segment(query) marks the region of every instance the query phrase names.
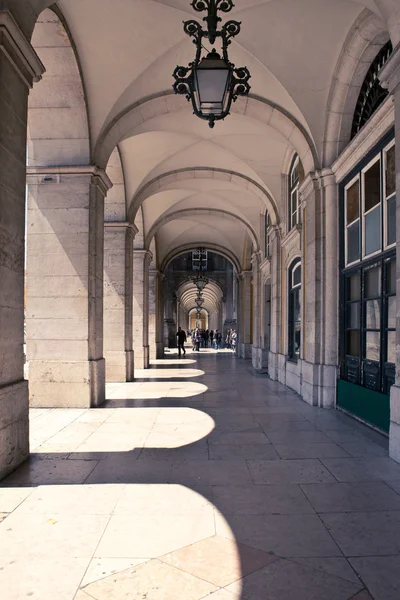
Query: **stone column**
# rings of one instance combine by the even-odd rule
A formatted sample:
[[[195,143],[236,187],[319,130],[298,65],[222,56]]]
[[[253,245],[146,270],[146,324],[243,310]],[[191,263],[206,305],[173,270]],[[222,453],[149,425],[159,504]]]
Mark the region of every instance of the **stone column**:
[[[281,234],[279,226],[273,226],[270,236],[271,260],[271,304],[270,349],[268,360],[268,372],[271,379],[278,380],[279,360],[279,355],[281,351],[280,343],[281,337],[282,318],[281,313]]]
[[[252,254],[252,274],[253,296],[253,330],[252,341],[253,339],[252,348],[252,364],[254,369],[261,370],[262,368],[262,348],[263,344],[261,330],[261,280],[260,263],[261,257],[259,252]]]
[[[145,369],[149,368],[149,266],[153,256],[149,250],[133,250],[133,312],[134,352],[135,368]]]
[[[112,184],[104,172],[96,167],[85,166],[81,167],[57,167],[29,168],[27,178],[29,188],[28,207],[27,300],[27,355],[29,363],[30,398],[32,406],[49,407],[98,407],[105,399],[105,362],[103,356],[103,265],[104,243],[104,197]]]
[[[149,274],[149,337],[150,359],[153,360],[157,358],[161,358],[163,354],[162,336],[160,334],[161,325],[160,318],[160,299],[163,275],[158,270],[150,269]]]
[[[396,209],[397,213],[396,238],[396,275],[397,279],[396,292],[396,374],[395,385],[391,387],[390,404],[390,415],[389,450],[390,456],[395,460],[400,461],[400,43],[394,50],[390,58],[380,73],[379,77],[384,87],[388,88],[390,93],[394,95],[395,114],[396,158],[396,196],[397,200]]]
[[[252,357],[251,330],[251,299],[252,271],[242,271],[240,274],[239,286],[240,300],[240,312],[239,335],[238,355],[240,358],[249,359]]]
[[[132,302],[133,291],[132,286],[134,225],[124,222],[105,222],[104,256],[104,355],[106,362],[106,381],[111,382],[133,381],[134,375]]]
[[[338,349],[339,321],[338,316],[339,304],[338,300],[339,296],[339,219],[338,188],[334,174],[328,169],[324,169],[321,174],[321,183],[323,195],[325,212],[325,242],[323,270],[323,290],[324,308],[322,318],[323,346],[321,382],[320,406],[330,409],[336,405],[336,391],[338,371]]]
[[[28,93],[34,82],[40,79],[44,68],[33,49],[23,35],[10,13],[0,12],[0,99],[1,103],[0,120],[0,144],[1,158],[0,181],[0,480],[27,458],[29,451],[28,382],[24,380],[24,260],[27,121],[27,109]]]
[[[164,354],[164,282],[165,274],[158,272],[157,283],[157,291],[156,295],[157,307],[157,316],[156,339],[156,358],[158,359],[163,358]]]

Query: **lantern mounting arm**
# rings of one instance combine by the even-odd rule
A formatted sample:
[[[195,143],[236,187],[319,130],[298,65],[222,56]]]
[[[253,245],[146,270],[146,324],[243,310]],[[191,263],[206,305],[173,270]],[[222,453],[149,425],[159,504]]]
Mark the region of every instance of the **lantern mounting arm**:
[[[219,23],[223,20],[218,16],[218,12],[229,13],[234,6],[233,0],[192,0],[191,5],[196,12],[202,12],[207,11],[207,16],[202,19],[207,26],[206,30],[196,19],[191,19],[183,23],[184,32],[193,39],[196,49],[195,59],[187,67],[181,66],[176,67],[173,74],[175,81],[173,88],[175,93],[185,95],[188,101],[192,100],[195,114],[201,118],[209,121],[209,126],[213,128],[215,120],[220,120],[229,114],[231,103],[235,101],[239,95],[248,95],[250,88],[249,82],[250,76],[249,70],[245,67],[236,68],[229,60],[228,53],[228,48],[233,38],[241,32],[241,21],[229,20],[219,29]],[[199,110],[194,101],[195,77],[195,71],[200,64],[204,38],[213,46],[217,38],[221,39],[222,55],[227,67],[231,71],[231,76],[228,90],[229,94],[227,105],[222,114],[204,114]],[[218,56],[213,48],[210,55]]]

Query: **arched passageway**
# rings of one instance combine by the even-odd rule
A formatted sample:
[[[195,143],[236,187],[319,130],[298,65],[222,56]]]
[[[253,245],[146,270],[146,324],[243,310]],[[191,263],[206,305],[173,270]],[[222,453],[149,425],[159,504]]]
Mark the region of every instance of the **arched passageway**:
[[[207,597],[223,600],[258,598],[263,569],[273,580],[296,581],[308,600],[308,581],[319,597],[347,599],[367,594],[378,600],[397,596],[398,532],[393,512],[397,512],[400,451],[400,388],[399,323],[397,206],[400,196],[400,82],[400,10],[395,0],[278,0],[238,0],[230,15],[241,23],[241,33],[228,48],[233,63],[246,65],[251,73],[251,92],[232,103],[231,114],[211,128],[195,115],[183,96],[173,94],[171,72],[192,59],[194,48],[182,29],[182,21],[194,16],[188,0],[2,0],[0,12],[0,478],[11,484],[81,483],[82,508],[92,492],[90,508],[83,508],[78,563],[58,569],[58,533],[43,555],[54,555],[53,572],[72,573],[65,585],[67,600],[101,600],[103,589],[82,589],[79,576],[99,531],[110,543],[90,566],[91,584],[102,574],[139,567],[137,560],[169,558],[157,562],[161,579],[187,559],[166,544],[161,553],[122,556],[112,550],[112,527],[131,510],[120,486],[165,483],[164,465],[170,482],[198,489],[200,500],[188,500],[188,521],[169,513],[177,531],[196,530],[190,506],[225,513],[214,540],[189,551],[192,563],[215,542],[223,555],[237,558],[236,566],[192,594],[194,600]],[[6,556],[7,600],[15,598],[13,544],[18,531],[7,524],[30,510],[28,494],[17,516],[10,491],[5,504],[0,490],[0,512],[8,515],[0,528],[0,556]],[[177,328],[220,332],[222,349],[206,347],[179,362],[175,354]],[[102,503],[86,484],[104,471],[104,482],[121,467],[121,480],[111,482],[110,503],[122,510],[104,527],[101,519],[113,511],[91,512]],[[378,540],[370,557],[338,532],[351,530]],[[388,516],[377,517],[377,536],[359,514],[359,505],[371,512],[386,508]],[[220,476],[226,487],[244,487],[233,512],[225,505],[231,490],[218,490]],[[290,538],[293,550],[264,543],[274,529]],[[298,499],[299,485],[310,512],[293,513],[289,498]],[[281,520],[263,512],[263,503],[288,508]],[[22,567],[36,573],[42,559],[27,552]],[[29,405],[33,419],[31,445],[37,456],[13,473],[29,456]],[[54,532],[68,529],[70,521],[49,517]],[[192,577],[203,580],[203,573],[183,571],[185,595]],[[356,479],[374,483],[364,493],[349,484]],[[46,597],[40,584],[27,577],[31,593]],[[270,594],[291,599],[291,589],[277,587]],[[192,485],[196,465],[203,481],[205,490]],[[46,539],[40,524],[32,525],[33,538]],[[153,497],[168,512],[161,487]],[[327,541],[325,525],[336,541],[335,551]],[[198,274],[209,280],[198,295]],[[360,428],[343,413],[362,421],[370,430]],[[181,534],[189,546],[202,540]],[[77,554],[67,543],[64,559]],[[391,529],[381,557],[385,528]],[[273,498],[263,486],[276,486]],[[258,564],[254,577],[246,567]],[[207,2],[193,2],[200,11]],[[90,524],[82,524],[86,509]],[[228,545],[233,533],[238,544]]]

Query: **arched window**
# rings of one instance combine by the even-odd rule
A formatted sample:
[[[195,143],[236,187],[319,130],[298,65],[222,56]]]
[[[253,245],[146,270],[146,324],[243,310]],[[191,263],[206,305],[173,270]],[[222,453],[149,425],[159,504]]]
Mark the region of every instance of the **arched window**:
[[[300,358],[301,340],[301,276],[301,262],[300,258],[296,258],[292,263],[289,269],[289,342],[288,346],[289,352],[289,358],[296,361]]]
[[[381,49],[370,66],[360,91],[355,110],[352,125],[351,138],[352,140],[386,98],[389,92],[381,86],[378,75],[382,68],[390,57],[393,50],[392,44],[389,40]]]
[[[288,210],[288,230],[290,230],[301,222],[301,216],[299,202],[299,196],[298,191],[300,183],[304,180],[304,171],[298,155],[296,154],[293,160],[289,174],[289,187]]]
[[[270,217],[268,211],[266,211],[265,216],[265,256],[268,257],[270,256],[270,240],[271,226],[271,222]]]

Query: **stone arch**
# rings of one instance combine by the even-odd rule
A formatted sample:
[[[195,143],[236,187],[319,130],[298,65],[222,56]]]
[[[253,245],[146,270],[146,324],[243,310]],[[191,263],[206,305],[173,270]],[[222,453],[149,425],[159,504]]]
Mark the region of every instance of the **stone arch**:
[[[183,245],[178,248],[173,250],[165,257],[160,266],[160,271],[164,272],[168,265],[176,258],[188,252],[203,245],[200,241],[189,244]],[[232,252],[217,244],[211,244],[207,243],[206,249],[213,252],[219,254],[228,260],[235,268],[237,272],[240,272],[240,262],[237,256],[232,253]]]
[[[240,221],[244,226],[251,241],[254,248],[259,249],[259,242],[256,233],[252,227],[244,218],[224,210],[207,208],[195,208],[191,209],[185,209],[170,213],[158,219],[150,229],[145,239],[145,248],[148,249],[154,236],[160,228],[170,222],[175,220],[198,215],[209,215],[212,217],[219,217],[236,221]]]
[[[133,135],[136,127],[157,116],[183,110],[188,108],[188,103],[184,97],[175,95],[173,91],[168,90],[150,97],[145,98],[129,106],[122,111],[104,127],[97,141],[94,151],[95,162],[100,166],[106,164],[109,156],[113,149],[117,145],[124,139]],[[302,124],[286,110],[280,106],[263,98],[253,95],[248,97],[240,98],[237,102],[232,104],[231,113],[245,115],[268,125],[279,131],[298,152],[307,173],[318,167],[320,160],[313,140]]]
[[[127,210],[125,182],[123,166],[120,153],[117,146],[113,151],[107,164],[106,173],[112,183],[112,188],[109,190],[105,199],[105,221],[125,221],[126,219]]]
[[[327,103],[327,114],[323,147],[323,166],[330,166],[350,141],[352,123],[354,112],[361,87],[370,66],[378,52],[389,39],[389,33],[384,22],[377,16],[365,8],[356,20],[348,35],[338,60]]]
[[[128,219],[132,220],[136,217],[136,212],[146,199],[160,191],[163,185],[170,185],[174,182],[199,178],[204,178],[204,174],[208,173],[210,179],[226,181],[231,181],[236,185],[250,191],[260,198],[261,202],[266,206],[270,212],[274,225],[280,222],[279,212],[276,203],[268,189],[264,187],[249,177],[240,173],[231,171],[224,169],[215,169],[207,167],[196,167],[194,168],[184,168],[164,173],[149,181],[140,188],[134,197],[129,209]]]
[[[30,167],[55,166],[71,166],[91,164],[90,130],[86,97],[83,79],[75,46],[66,22],[58,8],[54,7],[43,11],[38,18],[32,37],[32,44],[46,69],[42,81],[34,87],[29,96],[28,105],[28,163]]]

